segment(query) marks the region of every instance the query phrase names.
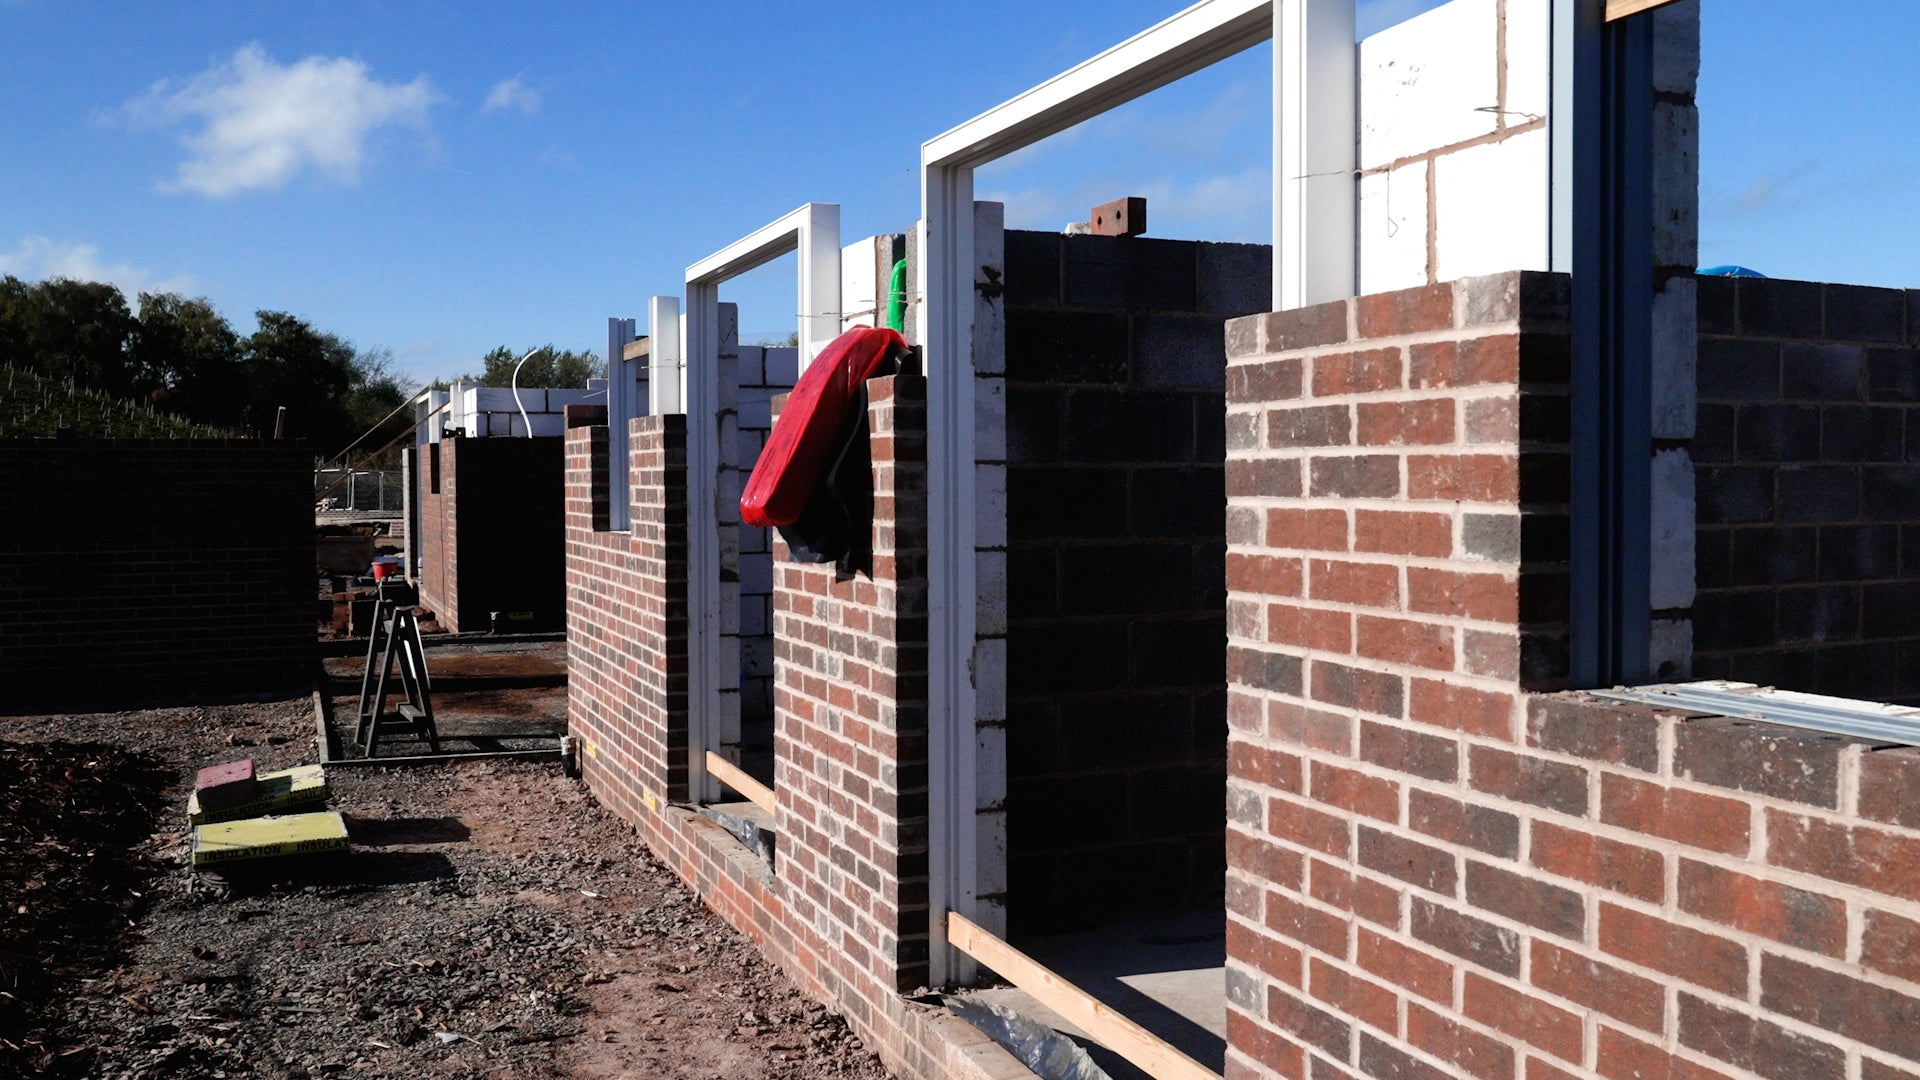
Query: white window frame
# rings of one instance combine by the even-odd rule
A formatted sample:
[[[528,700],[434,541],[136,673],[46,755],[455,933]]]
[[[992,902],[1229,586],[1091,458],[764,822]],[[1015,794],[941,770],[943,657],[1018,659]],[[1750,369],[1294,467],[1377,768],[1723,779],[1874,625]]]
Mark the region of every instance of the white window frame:
[[[720,784],[706,769],[705,752],[717,748],[714,729],[721,702],[722,604],[718,492],[720,391],[718,378],[720,342],[719,285],[796,250],[799,254],[797,325],[802,371],[840,331],[840,207],[832,203],[808,203],[687,267],[681,337],[688,432],[687,436],[689,657],[688,778],[690,798],[699,803],[721,798]],[[656,321],[653,332],[666,337],[664,327]]]
[[[1354,0],[1203,0],[1124,42],[923,144],[917,336],[925,348],[929,378],[929,674],[929,893],[932,981],[938,985],[965,971],[965,961],[947,946],[946,912],[976,918],[977,838],[975,817],[976,707],[972,677],[975,643],[975,460],[972,320],[974,308],[974,169],[1261,43],[1274,40],[1273,300],[1276,311],[1355,295],[1356,56]]]

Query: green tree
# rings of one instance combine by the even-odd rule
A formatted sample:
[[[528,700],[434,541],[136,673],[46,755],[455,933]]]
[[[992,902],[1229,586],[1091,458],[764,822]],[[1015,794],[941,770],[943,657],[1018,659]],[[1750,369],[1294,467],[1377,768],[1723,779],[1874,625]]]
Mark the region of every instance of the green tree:
[[[605,369],[596,353],[589,351],[559,351],[549,344],[535,350],[520,370],[518,385],[523,388],[542,388],[579,389],[585,387],[588,379],[602,376]],[[482,385],[492,387],[507,387],[512,385],[512,375],[523,354],[510,351],[504,346],[498,346],[483,357],[483,370],[479,379]]]
[[[279,407],[288,409],[285,436],[306,438],[320,457],[332,457],[355,437],[345,398],[356,383],[355,352],[350,343],[333,334],[319,331],[303,320],[286,312],[257,311],[258,329],[245,341],[245,364],[250,390],[244,426],[261,436],[272,436]]]
[[[135,391],[129,357],[136,323],[121,292],[112,284],[57,278],[30,284],[10,276],[0,280],[0,358],[57,379],[70,379],[76,384],[123,397]]]
[[[238,425],[249,397],[242,360],[241,341],[229,323],[203,298],[188,299],[173,293],[141,293],[131,355],[136,387],[153,405],[209,424]]]

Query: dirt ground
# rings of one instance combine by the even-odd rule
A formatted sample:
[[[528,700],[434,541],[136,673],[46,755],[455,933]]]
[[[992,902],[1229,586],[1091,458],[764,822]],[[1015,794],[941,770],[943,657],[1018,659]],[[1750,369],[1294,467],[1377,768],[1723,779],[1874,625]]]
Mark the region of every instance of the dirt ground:
[[[556,765],[496,761],[412,769],[335,770],[332,807],[346,813],[356,849],[287,879],[264,878],[212,889],[188,872],[184,803],[196,768],[249,755],[262,771],[315,760],[310,703],[305,700],[73,716],[0,716],[0,890],[0,1077],[412,1077],[885,1078],[888,1073],[837,1018],[805,999],[745,941],[713,916]]]

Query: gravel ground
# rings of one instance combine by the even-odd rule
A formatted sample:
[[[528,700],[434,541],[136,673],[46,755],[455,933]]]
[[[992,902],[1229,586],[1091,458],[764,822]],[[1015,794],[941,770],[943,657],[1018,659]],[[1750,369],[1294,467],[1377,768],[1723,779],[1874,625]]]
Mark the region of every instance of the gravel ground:
[[[194,770],[208,763],[251,755],[263,771],[313,760],[311,707],[306,700],[71,716],[0,716],[0,818],[25,827],[0,829],[0,1075],[71,1077],[439,1077],[884,1078],[889,1074],[837,1018],[807,1000],[749,944],[714,916],[557,766],[503,762],[332,772],[332,808],[346,813],[356,851],[312,863],[291,878],[255,877],[212,887],[185,868],[189,837],[183,806]]]

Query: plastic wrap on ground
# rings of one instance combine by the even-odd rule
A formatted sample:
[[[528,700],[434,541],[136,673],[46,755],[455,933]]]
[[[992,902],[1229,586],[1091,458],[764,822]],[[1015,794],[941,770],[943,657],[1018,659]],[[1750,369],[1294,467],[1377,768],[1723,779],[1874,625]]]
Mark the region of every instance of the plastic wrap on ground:
[[[1009,1051],[1024,1065],[1044,1080],[1111,1080],[1110,1075],[1097,1065],[1077,1043],[1050,1027],[997,1004],[955,997],[945,1000],[949,1009]]]

